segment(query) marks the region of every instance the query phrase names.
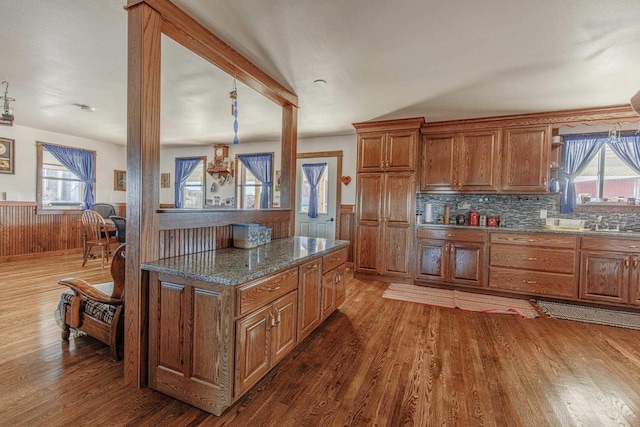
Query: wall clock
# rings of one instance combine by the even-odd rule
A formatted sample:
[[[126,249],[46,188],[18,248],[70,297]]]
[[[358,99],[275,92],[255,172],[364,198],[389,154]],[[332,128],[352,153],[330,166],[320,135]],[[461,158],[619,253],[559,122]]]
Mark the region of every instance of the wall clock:
[[[228,158],[228,146],[224,145],[214,145],[214,163],[215,167],[223,167],[225,158]]]

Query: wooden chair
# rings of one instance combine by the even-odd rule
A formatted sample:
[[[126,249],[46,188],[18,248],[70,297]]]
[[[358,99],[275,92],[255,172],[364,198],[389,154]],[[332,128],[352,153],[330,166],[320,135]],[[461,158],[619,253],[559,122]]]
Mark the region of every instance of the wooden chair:
[[[114,206],[110,204],[106,203],[94,203],[88,208],[91,210],[98,212],[102,217],[106,219],[113,215],[116,215],[116,211]]]
[[[126,218],[120,216],[112,215],[108,218],[115,224],[116,230],[116,239],[121,243],[126,243]]]
[[[84,257],[82,267],[84,267],[93,247],[99,247],[101,252],[102,268],[104,268],[105,256],[108,263],[111,245],[119,244],[115,236],[110,233],[103,217],[95,211],[91,210],[84,210],[82,213],[81,218],[86,238],[86,249],[84,253]]]
[[[121,357],[124,332],[124,311],[125,261],[125,243],[116,248],[111,266],[111,275],[114,283],[94,286],[83,280],[74,278],[61,279],[58,283],[71,289],[62,293],[59,309],[61,318],[63,322],[62,340],[67,341],[70,335],[70,328],[74,328],[87,334],[110,346],[111,354],[116,361]],[[103,289],[112,287],[110,295],[98,289],[101,285]]]

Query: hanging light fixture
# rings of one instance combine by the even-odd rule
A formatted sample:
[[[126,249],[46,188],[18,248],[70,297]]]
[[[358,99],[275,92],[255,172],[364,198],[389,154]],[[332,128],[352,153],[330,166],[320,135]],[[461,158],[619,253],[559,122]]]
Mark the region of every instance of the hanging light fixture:
[[[231,112],[234,117],[234,135],[233,144],[238,144],[239,142],[237,132],[238,134],[238,123],[237,118],[238,114],[237,107],[237,95],[236,80],[234,75],[233,85],[233,89],[230,93],[230,97],[232,101],[231,108]]]
[[[9,83],[6,81],[2,81],[1,85],[5,85],[4,95],[0,97],[1,100],[3,100],[2,114],[0,122],[1,125],[5,125],[12,126],[14,121],[13,110],[10,105],[10,101],[11,102],[15,101],[15,99],[8,96],[8,91]]]

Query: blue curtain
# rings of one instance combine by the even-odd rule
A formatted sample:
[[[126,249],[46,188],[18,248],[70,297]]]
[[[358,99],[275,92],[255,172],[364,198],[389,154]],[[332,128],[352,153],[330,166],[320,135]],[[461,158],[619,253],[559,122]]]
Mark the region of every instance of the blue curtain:
[[[607,143],[614,153],[629,167],[636,173],[640,174],[640,134],[630,134],[628,135],[621,135],[617,141],[608,141]]]
[[[309,183],[310,187],[308,214],[309,218],[317,218],[318,214],[319,195],[317,189],[319,181],[322,176],[327,165],[327,163],[315,163],[313,164],[303,164],[302,169]]]
[[[272,174],[271,171],[272,155],[269,153],[262,153],[260,154],[256,154],[238,155],[238,158],[242,163],[261,183],[261,188],[260,209],[269,209],[270,193],[272,185],[271,178]]]
[[[182,208],[183,204],[183,185],[191,174],[197,167],[202,160],[201,156],[192,158],[176,158],[175,173],[175,199],[174,204],[175,208]]]
[[[590,161],[607,140],[609,134],[589,134],[587,135],[565,135],[563,138],[563,154],[564,166],[562,172],[566,175],[565,189],[563,193],[561,207],[561,213],[570,213],[576,208],[576,193],[574,180],[586,167]]]
[[[95,160],[94,153],[88,150],[76,149],[48,144],[43,144],[44,149],[48,151],[63,165],[84,182],[84,198],[83,196],[84,209],[88,209],[94,202],[93,191],[95,180]]]

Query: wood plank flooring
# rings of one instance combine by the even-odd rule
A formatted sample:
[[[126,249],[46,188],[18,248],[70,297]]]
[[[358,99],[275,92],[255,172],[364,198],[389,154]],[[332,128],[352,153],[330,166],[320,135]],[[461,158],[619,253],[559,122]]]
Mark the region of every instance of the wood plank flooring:
[[[0,426],[62,425],[207,426],[476,426],[640,426],[640,331],[544,318],[524,320],[512,315],[483,314],[382,299],[385,283],[351,280],[347,288],[347,299],[342,307],[220,418],[148,389],[139,390],[122,384],[122,362],[113,361],[106,346],[86,336],[62,343],[53,315],[62,287],[56,284],[61,277],[82,277],[93,283],[109,281],[108,267],[100,271],[99,260],[90,261],[83,270],[79,253],[38,260],[26,260],[0,264]]]

